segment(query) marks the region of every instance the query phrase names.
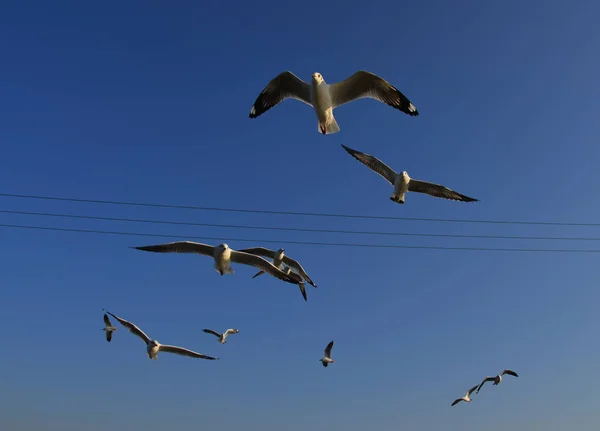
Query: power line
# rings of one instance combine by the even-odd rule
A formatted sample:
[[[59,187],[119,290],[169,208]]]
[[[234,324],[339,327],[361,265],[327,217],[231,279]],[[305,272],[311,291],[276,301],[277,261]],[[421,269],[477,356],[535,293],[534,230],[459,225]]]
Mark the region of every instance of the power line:
[[[252,239],[247,239],[228,237],[216,237],[162,234],[109,231],[50,227],[40,226],[22,225],[0,224],[0,227],[20,229],[26,229],[69,232],[102,234],[109,235],[174,238],[183,238],[210,241],[231,241],[240,242],[290,244],[324,246],[371,248],[408,249],[443,250],[452,251],[494,251],[517,252],[542,252],[565,253],[600,253],[600,249],[537,249],[515,248],[494,248],[472,247],[453,247],[431,246],[403,245],[367,244],[347,243],[317,242],[300,241]]]
[[[0,193],[0,197],[7,197],[29,199],[64,201],[113,205],[134,206],[162,208],[183,209],[209,211],[222,212],[255,213],[277,215],[285,215],[319,217],[363,219],[417,221],[464,223],[495,224],[534,225],[560,226],[600,227],[600,223],[555,222],[504,220],[459,219],[430,218],[416,217],[359,215],[326,213],[318,213],[283,211],[261,210],[234,208],[212,207],[204,207],[200,206],[148,203],[125,201],[114,201],[48,196]]]
[[[494,235],[450,234],[417,233],[401,232],[365,231],[325,229],[282,227],[242,225],[206,223],[189,222],[166,220],[138,219],[115,217],[93,216],[73,214],[36,212],[9,210],[0,210],[0,213],[20,215],[30,215],[46,217],[68,218],[111,221],[142,223],[208,227],[247,229],[281,231],[346,234],[363,235],[398,236],[431,237],[452,238],[489,239],[535,240],[560,240],[583,241],[600,241],[600,237],[559,237],[537,236],[516,236]]]

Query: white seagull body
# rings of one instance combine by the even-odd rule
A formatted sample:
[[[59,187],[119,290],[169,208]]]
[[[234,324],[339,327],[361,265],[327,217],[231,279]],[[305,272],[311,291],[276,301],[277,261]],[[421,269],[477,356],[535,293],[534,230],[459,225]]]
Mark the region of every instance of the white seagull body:
[[[223,333],[219,333],[211,329],[203,329],[203,332],[211,334],[216,336],[221,344],[225,344],[227,342],[226,339],[230,334],[236,334],[240,331],[237,329],[228,329]]]
[[[333,340],[329,342],[324,351],[324,357],[319,360],[325,368],[326,367],[330,364],[328,363],[332,363],[336,362],[331,358],[331,352],[334,342]]]
[[[162,244],[146,246],[132,247],[139,250],[164,253],[195,253],[213,257],[215,270],[221,275],[235,273],[231,266],[231,262],[257,267],[259,269],[279,279],[290,283],[295,284],[294,280],[272,264],[259,256],[252,254],[234,250],[224,243],[217,246],[212,246],[201,243],[189,241],[180,241]]]
[[[105,311],[113,317],[133,334],[137,336],[145,342],[147,354],[150,359],[156,360],[159,352],[167,352],[190,357],[211,360],[216,360],[217,358],[205,355],[183,348],[175,346],[160,344],[158,341],[150,339],[141,329],[131,322],[125,320],[107,311]]]
[[[360,162],[385,179],[395,187],[390,199],[396,203],[405,204],[405,196],[407,192],[415,192],[427,194],[435,197],[466,202],[475,202],[479,200],[461,194],[441,185],[433,183],[412,179],[405,170],[400,173],[396,172],[374,156],[354,150],[342,144],[342,147],[351,155]]]
[[[307,83],[289,71],[285,71],[271,80],[259,95],[251,108],[249,118],[256,118],[285,99],[292,98],[305,103],[314,108],[318,121],[318,131],[323,134],[332,134],[338,132],[340,129],[334,117],[333,110],[340,106],[358,99],[367,98],[375,99],[401,111],[411,116],[419,116],[418,111],[406,96],[384,79],[370,72],[364,71],[358,71],[345,80],[332,84],[327,84],[320,73],[316,72],[312,74],[311,84]]]
[[[478,385],[477,385],[468,390],[468,391],[465,396],[462,397],[455,400],[451,405],[452,406],[453,406],[462,401],[470,403],[471,402],[471,398],[470,397],[473,391],[474,391],[477,389]]]
[[[481,389],[484,384],[489,381],[494,381],[493,385],[498,385],[502,380],[502,375],[507,374],[515,377],[519,377],[517,373],[511,370],[507,369],[506,368],[503,372],[495,376],[489,376],[484,379],[478,387],[476,393],[478,393]]]
[[[317,286],[310,278],[305,271],[299,262],[285,255],[285,249],[281,248],[276,251],[262,247],[257,247],[255,248],[241,249],[240,252],[252,254],[270,258],[273,259],[272,264],[280,270],[284,264],[296,270],[301,278],[316,288]],[[251,278],[255,278],[265,272],[261,270]]]
[[[105,327],[103,329],[105,332],[107,342],[110,342],[112,338],[112,332],[117,330],[117,328],[113,326],[107,314],[105,312],[103,319],[104,319]]]

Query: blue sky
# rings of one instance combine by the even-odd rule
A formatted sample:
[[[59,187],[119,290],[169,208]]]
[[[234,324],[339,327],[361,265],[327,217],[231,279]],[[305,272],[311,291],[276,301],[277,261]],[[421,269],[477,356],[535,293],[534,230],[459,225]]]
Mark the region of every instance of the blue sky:
[[[0,8],[0,174],[1,192],[271,210],[422,217],[575,222],[597,222],[600,213],[594,189],[598,181],[600,95],[597,20],[600,6],[592,1],[552,2],[346,2],[304,3],[292,13],[284,2],[102,2],[4,2]],[[308,302],[303,302],[296,288],[238,265],[235,276],[218,276],[207,257],[142,253],[127,247],[165,242],[165,238],[143,238],[1,228],[0,323],[3,328],[0,403],[0,428],[14,430],[162,429],[170,425],[207,427],[215,431],[241,429],[285,430],[443,429],[451,431],[482,425],[487,430],[596,430],[600,424],[595,411],[600,397],[588,378],[596,373],[600,352],[597,340],[598,255],[349,248],[286,244],[286,240],[473,247],[600,248],[595,242],[378,237],[152,225],[0,214],[0,223],[230,238],[233,249],[263,245],[233,239],[281,240],[289,255],[300,260],[319,288],[308,287]],[[600,229],[315,218],[109,206],[2,198],[0,209],[213,223],[408,232],[599,237]],[[318,135],[314,112],[299,102],[287,101],[254,120],[247,118],[250,107],[270,78],[287,69],[306,80],[317,70],[331,83],[342,80],[360,68],[381,75],[408,96],[422,114],[415,119],[370,99],[336,109],[340,134]],[[340,144],[374,155],[417,178],[438,182],[482,201],[469,205],[410,194],[404,206],[389,201],[391,187],[343,151]],[[218,362],[201,361],[165,354],[150,362],[141,342],[120,327],[109,345],[102,334],[102,307],[135,322],[153,338],[221,357]],[[507,367],[521,375],[481,392],[470,405],[449,406],[471,386]],[[224,347],[200,329],[241,329]],[[325,370],[317,361],[333,338],[335,364]]]

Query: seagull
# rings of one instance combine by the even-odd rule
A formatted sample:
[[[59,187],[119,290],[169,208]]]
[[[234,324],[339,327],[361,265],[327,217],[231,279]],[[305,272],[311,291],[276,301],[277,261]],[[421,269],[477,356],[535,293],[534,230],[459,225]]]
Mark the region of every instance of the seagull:
[[[258,96],[250,111],[249,117],[254,119],[286,99],[291,98],[298,100],[314,108],[318,121],[318,131],[324,135],[339,132],[340,129],[333,115],[333,109],[358,99],[367,98],[375,99],[411,116],[418,116],[419,112],[406,96],[384,79],[370,72],[361,70],[355,73],[345,80],[332,84],[327,84],[321,74],[317,72],[313,73],[310,85],[289,71],[283,72],[271,80]]]
[[[502,380],[502,375],[507,374],[515,377],[519,377],[517,373],[511,370],[507,369],[506,369],[501,373],[492,377],[486,377],[481,383],[478,387],[476,393],[480,393],[479,392],[484,384],[489,381],[494,381],[493,385],[498,385]]]
[[[215,331],[211,329],[203,329],[203,332],[207,333],[212,334],[219,338],[219,342],[225,345],[227,336],[231,334],[236,334],[240,331],[237,329],[228,329],[223,333],[222,334]]]
[[[460,401],[471,402],[471,400],[470,396],[474,390],[475,392],[476,388],[477,390],[478,384],[470,389],[469,390],[466,394],[466,395],[462,397],[455,400],[451,405],[452,406],[453,406],[460,402]]]
[[[106,332],[105,333],[107,342],[110,342],[112,338],[112,332],[117,330],[117,328],[112,325],[107,314],[105,312],[104,317],[105,328],[102,329]]]
[[[290,283],[295,284],[294,280],[272,264],[264,259],[256,255],[234,250],[224,243],[220,244],[216,247],[201,243],[189,241],[180,241],[156,245],[131,247],[139,250],[164,253],[196,253],[208,256],[212,256],[215,262],[214,267],[220,275],[229,274],[233,274],[234,270],[230,266],[231,262],[254,266],[261,270],[270,274],[277,278]]]
[[[299,262],[284,254],[285,249],[281,248],[276,251],[262,247],[257,247],[255,248],[251,248],[239,250],[242,252],[267,257],[273,259],[272,263],[275,267],[280,268],[285,264],[294,269],[296,269],[301,277],[314,287],[317,288],[317,286],[308,276]],[[265,272],[261,270],[251,278],[255,278]]]
[[[342,144],[342,146],[348,153],[392,184],[394,188],[393,192],[389,199],[400,204],[405,204],[405,196],[406,192],[415,192],[428,194],[435,197],[466,202],[475,202],[479,200],[461,194],[441,185],[410,178],[407,172],[403,171],[399,174],[375,157],[371,155],[354,150]]]
[[[319,360],[320,362],[321,360],[323,367],[327,367],[329,363],[333,363],[335,362],[331,357],[331,350],[333,346],[334,342],[332,339],[326,347],[324,351],[324,357]]]
[[[157,360],[158,353],[162,351],[195,358],[198,358],[210,360],[216,360],[217,358],[201,354],[184,348],[168,345],[164,345],[155,340],[151,340],[141,329],[131,322],[120,318],[108,311],[104,310],[113,317],[133,334],[142,339],[146,344],[148,357],[153,360]]]

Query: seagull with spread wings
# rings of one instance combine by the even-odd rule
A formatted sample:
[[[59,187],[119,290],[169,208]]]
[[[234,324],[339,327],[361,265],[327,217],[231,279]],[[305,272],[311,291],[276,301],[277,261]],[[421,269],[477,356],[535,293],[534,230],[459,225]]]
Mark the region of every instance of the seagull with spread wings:
[[[340,130],[333,113],[334,109],[355,100],[366,98],[372,98],[401,111],[410,116],[418,116],[419,112],[410,100],[397,89],[384,79],[370,72],[361,70],[342,81],[328,85],[321,74],[317,72],[313,73],[310,85],[289,71],[282,72],[270,81],[258,96],[250,111],[249,118],[256,118],[276,105],[289,98],[298,100],[314,108],[318,121],[318,131],[323,134],[333,134]]]
[[[498,385],[502,380],[502,376],[505,374],[510,375],[515,377],[519,377],[517,373],[509,369],[506,369],[499,374],[495,376],[489,376],[484,379],[478,387],[476,393],[480,393],[479,392],[484,384],[489,381],[494,381],[493,385]]]
[[[333,340],[329,342],[324,351],[324,357],[319,360],[325,368],[326,367],[330,364],[328,363],[333,363],[336,361],[332,359],[331,358],[331,352],[334,342]]]
[[[105,326],[103,329],[105,332],[107,342],[110,342],[112,338],[112,332],[116,331],[118,329],[114,326],[113,326],[107,314],[105,313],[103,317],[104,322]]]
[[[285,254],[285,249],[281,248],[276,251],[262,247],[242,249],[239,251],[241,252],[252,254],[270,258],[273,259],[272,264],[276,267],[281,269],[283,264],[284,264],[291,268],[295,269],[304,280],[316,288],[317,286],[310,278],[305,271],[300,263],[286,255]],[[265,272],[261,270],[251,278],[255,278]]]
[[[178,241],[163,244],[155,245],[132,247],[139,250],[163,253],[195,253],[213,257],[215,270],[221,275],[235,273],[231,266],[231,262],[253,266],[279,279],[296,285],[294,280],[288,275],[263,258],[257,255],[234,250],[224,243],[216,246],[212,246],[201,243],[189,241]]]
[[[466,202],[475,202],[479,200],[461,194],[441,185],[433,183],[412,179],[405,170],[400,173],[396,172],[380,160],[373,156],[350,148],[342,144],[342,147],[351,155],[360,162],[385,179],[395,187],[390,198],[393,201],[401,204],[405,204],[405,194],[408,192],[415,192],[427,194],[435,197]]]
[[[220,343],[223,344],[227,343],[226,338],[231,334],[236,334],[240,331],[237,329],[228,329],[223,333],[219,333],[211,329],[203,329],[203,332],[214,335],[218,338]]]
[[[105,311],[113,317],[130,332],[144,341],[146,345],[146,349],[148,357],[153,360],[157,359],[159,352],[166,352],[196,358],[211,360],[220,359],[217,358],[198,353],[187,349],[175,346],[160,344],[158,341],[150,339],[142,330],[133,323],[119,317],[106,310]]]
[[[452,406],[453,406],[462,401],[469,403],[471,402],[471,398],[470,397],[474,390],[475,391],[477,389],[478,385],[475,385],[475,386],[469,389],[465,396],[462,397],[455,400],[451,405]]]

